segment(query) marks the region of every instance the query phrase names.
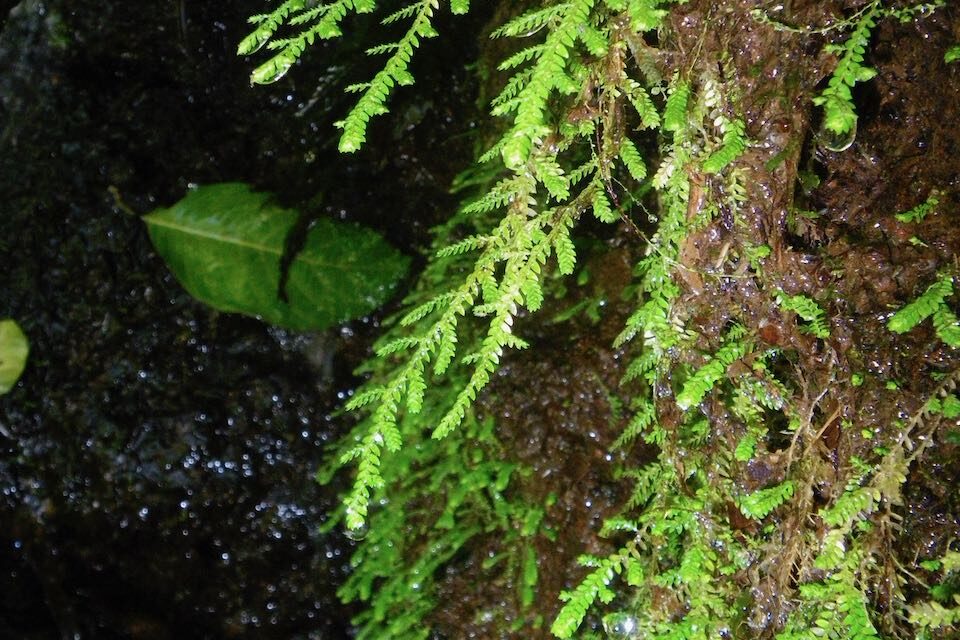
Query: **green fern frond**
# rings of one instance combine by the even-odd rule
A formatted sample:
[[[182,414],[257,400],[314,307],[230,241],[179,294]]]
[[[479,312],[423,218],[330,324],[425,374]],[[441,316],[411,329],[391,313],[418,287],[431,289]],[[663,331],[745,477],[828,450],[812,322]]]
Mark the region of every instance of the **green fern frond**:
[[[726,337],[725,343],[706,364],[699,369],[685,382],[681,391],[676,395],[676,403],[682,410],[686,410],[693,406],[698,405],[714,386],[725,374],[728,367],[734,362],[742,358],[750,349],[749,341],[743,339],[745,332],[743,325],[737,325],[730,329]]]
[[[349,411],[355,410],[377,401],[383,396],[383,388],[378,386],[369,386],[353,396],[345,405],[345,409]]]
[[[415,50],[419,47],[421,39],[435,37],[437,33],[430,22],[437,5],[437,0],[422,0],[393,15],[403,14],[396,19],[413,16],[412,24],[404,36],[397,42],[397,46],[381,71],[375,75],[367,89],[354,107],[340,124],[343,131],[338,147],[341,152],[348,153],[358,150],[365,141],[367,124],[372,117],[386,113],[386,101],[395,85],[409,85],[414,81],[408,70],[409,64]]]
[[[960,348],[960,322],[957,317],[945,304],[941,304],[933,314],[933,322],[937,336],[946,344],[954,348]]]
[[[592,199],[592,209],[596,218],[602,222],[607,223],[616,222],[619,218],[618,214],[613,210],[606,195],[604,186],[602,181],[596,180],[594,183],[594,187]]]
[[[958,60],[960,60],[960,44],[951,46],[945,53],[944,56],[944,62],[949,64]]]
[[[554,4],[541,9],[527,12],[511,20],[502,26],[496,29],[490,34],[490,38],[511,37],[522,37],[531,35],[563,17],[566,7],[562,4]]]
[[[551,626],[551,632],[558,638],[562,640],[571,638],[584,619],[589,608],[598,600],[602,602],[610,602],[616,594],[609,586],[615,576],[621,572],[624,554],[615,554],[598,562],[596,569],[589,574],[572,592],[563,592],[560,598],[566,602]]]
[[[740,462],[746,462],[753,458],[757,443],[757,436],[752,433],[748,433],[740,439],[734,451],[734,459]]]
[[[518,170],[528,159],[533,143],[549,134],[550,129],[546,124],[547,103],[550,95],[555,92],[571,94],[579,90],[579,84],[568,75],[567,64],[582,24],[588,24],[594,0],[574,0],[550,7],[557,10],[545,21],[537,20],[534,24],[548,27],[548,33],[542,49],[538,51],[534,68],[529,80],[517,96],[518,101],[514,125],[502,149],[503,162],[509,169]],[[512,27],[502,33],[518,35],[530,26],[524,22],[524,27]],[[507,24],[518,25],[518,19]]]
[[[582,27],[578,34],[578,38],[584,45],[589,53],[598,58],[606,55],[608,51],[608,34],[594,27],[594,26],[586,22]]]
[[[556,159],[555,155],[543,153],[535,156],[532,163],[538,180],[542,183],[553,198],[558,201],[566,200],[570,194],[568,181],[562,169]]]
[[[412,3],[389,14],[381,20],[381,24],[388,25],[402,20],[406,20],[414,17],[420,10],[420,5],[417,3]]]
[[[783,309],[795,312],[799,317],[809,324],[802,329],[821,339],[829,338],[830,331],[825,318],[825,312],[813,299],[803,295],[789,295],[779,290],[775,296],[779,306]]]
[[[277,44],[269,43],[268,47],[279,52],[251,72],[251,82],[255,84],[266,84],[279,80],[301,56],[307,47],[317,39],[331,39],[342,35],[339,25],[351,9],[368,11],[367,3],[359,3],[355,6],[351,0],[339,0],[308,10],[307,14],[313,17],[314,24],[305,28],[296,36],[281,40]],[[271,37],[279,24],[279,20],[273,30],[260,42],[260,47]],[[255,33],[251,35],[256,40],[260,39]],[[266,23],[262,23],[258,31],[264,27]],[[300,26],[301,21],[297,21],[296,26]],[[253,53],[254,49],[244,53]]]
[[[634,487],[623,509],[624,513],[635,511],[643,508],[653,499],[657,492],[663,490],[663,484],[668,481],[663,466],[657,462],[648,464],[639,470],[624,472],[624,476],[633,479]]]
[[[358,14],[370,13],[376,9],[375,0],[339,0],[306,8],[305,0],[287,0],[271,13],[253,17],[257,28],[240,42],[238,49],[240,55],[250,55],[265,45],[276,53],[252,72],[250,82],[258,84],[278,81],[315,41],[342,36],[340,25],[350,12]],[[340,151],[347,153],[355,151],[365,142],[366,128],[371,118],[387,112],[386,103],[394,87],[413,84],[414,79],[408,68],[413,54],[423,39],[435,37],[437,33],[432,24],[433,15],[439,6],[439,0],[421,0],[405,6],[383,18],[382,23],[389,24],[403,20],[411,20],[411,25],[403,37],[397,42],[383,44],[367,49],[369,55],[389,54],[383,68],[368,82],[349,85],[347,91],[362,93],[360,99],[343,121],[336,124],[343,129],[339,144]],[[276,32],[285,24],[299,28],[299,32],[287,38],[273,39]],[[449,6],[455,15],[467,12],[470,4],[465,0],[453,0]]]
[[[793,496],[795,489],[794,481],[787,480],[777,485],[742,496],[738,502],[739,509],[744,515],[757,520],[762,520],[780,506],[788,501]]]
[[[498,70],[503,71],[509,70],[520,66],[538,58],[543,52],[546,45],[541,44],[529,46],[515,53],[507,58],[498,65]],[[533,69],[526,70],[532,74]]]
[[[861,514],[869,514],[882,497],[879,490],[869,487],[852,486],[847,489],[836,501],[833,505],[821,513],[822,520],[831,527],[848,527]]]
[[[721,147],[709,156],[703,163],[703,170],[707,173],[719,173],[744,152],[747,146],[744,121],[738,119],[727,123],[722,139]]]
[[[929,286],[921,296],[898,311],[891,317],[887,324],[890,330],[897,333],[904,333],[911,330],[933,314],[943,305],[945,298],[953,296],[953,280],[951,275],[942,275],[936,282]]]
[[[660,1],[656,0],[629,0],[627,7],[631,22],[631,28],[636,32],[641,32],[656,29],[662,22],[667,13],[666,10],[659,8]]]
[[[940,629],[953,626],[960,626],[960,602],[956,602],[954,607],[948,608],[935,601],[927,601],[909,606],[909,619],[910,623],[922,629]]]
[[[515,175],[500,181],[481,197],[463,208],[463,212],[468,215],[487,213],[504,207],[510,203],[524,187],[525,180],[523,176]]]
[[[592,174],[596,174],[597,170],[597,162],[596,158],[592,158],[584,162],[578,167],[569,172],[567,178],[570,186],[575,186],[581,183],[586,178]]]
[[[400,326],[408,326],[417,322],[436,310],[445,307],[455,299],[456,294],[452,292],[438,295],[423,303],[406,314],[400,321]]]
[[[824,127],[835,135],[845,135],[855,128],[857,117],[850,89],[857,83],[869,80],[876,75],[876,71],[863,65],[864,56],[870,37],[871,29],[875,26],[879,3],[875,4],[861,16],[848,39],[841,45],[828,45],[827,50],[840,56],[839,62],[823,92],[813,100],[814,104],[824,107]]]
[[[631,176],[639,182],[643,180],[646,176],[646,167],[641,157],[639,152],[634,145],[629,139],[625,138],[620,142],[620,158],[623,162]]]
[[[515,110],[518,103],[514,100],[520,92],[528,83],[533,71],[532,69],[526,69],[515,74],[510,78],[498,96],[491,101],[492,110],[491,113],[496,116],[505,115]]]
[[[561,274],[566,275],[573,273],[576,261],[576,253],[574,245],[570,238],[569,231],[558,233],[555,242],[555,251],[559,266],[559,270]]]
[[[474,235],[441,249],[435,254],[438,258],[442,258],[454,256],[482,249],[488,244],[490,240],[487,236]]]
[[[906,211],[894,215],[895,219],[902,223],[919,222],[923,220],[926,216],[935,211],[936,207],[940,204],[936,192],[932,192],[924,202]]]
[[[374,56],[392,52],[398,48],[398,43],[384,43],[367,49],[365,53],[370,56]]]
[[[269,14],[261,14],[250,17],[249,22],[259,25],[256,29],[239,42],[237,50],[238,55],[249,55],[257,51],[268,42],[291,13],[300,10],[305,5],[305,0],[287,0]],[[326,10],[325,6],[316,8],[317,12]]]
[[[626,82],[625,92],[630,102],[640,117],[643,128],[655,129],[659,127],[661,122],[659,113],[649,95],[642,85],[634,80],[628,79]]]
[[[662,130],[670,132],[676,132],[684,128],[687,123],[687,113],[688,103],[691,92],[691,88],[689,82],[679,81],[674,87],[667,100],[663,117]]]
[[[652,402],[647,401],[642,403],[641,407],[635,414],[619,437],[611,446],[611,450],[617,450],[622,448],[629,444],[639,436],[653,424],[656,419],[655,407]]]
[[[391,354],[415,348],[420,345],[420,339],[415,337],[401,337],[393,340],[376,349],[377,356],[381,358]]]

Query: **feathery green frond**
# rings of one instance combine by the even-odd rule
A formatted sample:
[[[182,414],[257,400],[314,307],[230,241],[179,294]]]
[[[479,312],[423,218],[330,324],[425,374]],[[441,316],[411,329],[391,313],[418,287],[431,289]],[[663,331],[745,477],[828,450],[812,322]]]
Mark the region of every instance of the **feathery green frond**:
[[[553,4],[542,9],[530,11],[515,18],[495,30],[490,34],[490,38],[511,37],[523,37],[528,36],[561,19],[567,7],[563,4]]]
[[[953,280],[951,275],[942,275],[936,282],[929,286],[921,296],[898,311],[891,317],[887,324],[889,329],[897,333],[904,333],[911,330],[936,312],[944,303],[944,299],[953,295]]]
[[[725,374],[727,369],[732,363],[741,358],[750,350],[750,341],[744,340],[745,330],[743,326],[737,325],[730,329],[727,334],[725,343],[706,364],[699,369],[685,382],[681,391],[677,394],[676,403],[681,409],[685,410],[700,403],[706,395]]]
[[[941,304],[933,314],[933,322],[937,336],[946,344],[951,347],[960,348],[960,322],[957,317],[945,304]]]
[[[686,125],[688,103],[691,93],[691,88],[689,83],[684,81],[679,81],[673,85],[672,91],[668,97],[663,117],[662,130],[670,132],[676,132],[684,128]]]
[[[638,151],[632,142],[625,137],[620,143],[620,157],[632,177],[638,181],[642,181],[646,176],[646,167]]]
[[[405,35],[397,42],[397,46],[381,71],[376,74],[360,99],[340,125],[343,131],[339,144],[340,151],[346,153],[358,150],[365,141],[367,124],[372,117],[386,113],[386,101],[391,91],[395,86],[412,84],[413,80],[408,68],[415,49],[419,47],[421,39],[431,38],[437,35],[432,25],[431,20],[437,5],[437,0],[422,0],[397,13],[397,19],[412,17],[412,23]]]
[[[748,517],[758,520],[764,519],[777,508],[792,498],[795,490],[795,483],[788,480],[777,485],[748,494],[740,497],[738,504],[741,512]]]
[[[863,65],[865,51],[870,39],[871,29],[875,26],[878,8],[878,4],[874,3],[872,7],[860,17],[848,39],[841,45],[829,45],[826,50],[841,56],[825,90],[814,100],[814,104],[824,107],[824,127],[835,135],[844,135],[854,129],[857,121],[851,90],[856,83],[868,81],[876,75],[876,70]]]
[[[627,79],[626,83],[625,92],[631,104],[637,112],[641,119],[641,122],[644,128],[655,129],[659,127],[661,122],[659,113],[649,95],[641,84],[631,79]]]
[[[549,134],[546,118],[548,100],[554,92],[570,94],[576,92],[580,86],[568,74],[567,63],[580,30],[580,25],[589,24],[589,14],[594,4],[593,0],[572,0],[555,6],[556,12],[550,15],[549,22],[536,22],[547,27],[548,33],[542,49],[537,52],[535,65],[529,80],[517,96],[518,102],[513,126],[502,149],[502,154],[506,167],[517,171],[527,160],[535,140],[539,140]],[[507,29],[503,34],[512,35],[522,33],[528,26],[525,22],[524,26]],[[520,24],[515,21],[509,24]]]
[[[703,170],[707,173],[718,173],[742,154],[747,146],[744,122],[738,119],[726,123],[725,131],[722,138],[721,147],[709,156],[703,163]]]
[[[919,222],[923,220],[926,216],[935,211],[940,202],[936,192],[931,192],[924,202],[906,211],[894,215],[895,219],[902,223]]]
[[[620,217],[612,209],[606,195],[604,186],[602,182],[598,180],[594,184],[594,189],[592,199],[592,209],[594,214],[601,222],[610,223],[617,221]]]
[[[802,329],[824,340],[830,336],[830,330],[825,318],[825,312],[813,299],[803,295],[789,295],[779,290],[776,295],[777,303],[782,309],[795,312],[799,317],[808,323]]]
[[[592,606],[595,601],[608,602],[613,599],[615,593],[609,586],[614,577],[622,571],[623,556],[619,554],[614,554],[597,562],[596,567],[576,588],[573,592],[564,592],[561,596],[565,603],[551,627],[551,632],[558,638],[562,640],[572,637],[586,615],[587,610]]]

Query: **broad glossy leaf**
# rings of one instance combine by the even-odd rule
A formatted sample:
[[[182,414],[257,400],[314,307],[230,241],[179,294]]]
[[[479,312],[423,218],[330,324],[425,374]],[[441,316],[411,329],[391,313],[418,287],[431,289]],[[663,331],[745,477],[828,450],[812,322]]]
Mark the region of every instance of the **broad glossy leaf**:
[[[15,321],[8,319],[0,320],[0,395],[6,394],[12,389],[24,370],[29,350],[29,343],[24,333]]]
[[[153,244],[188,293],[216,309],[259,317],[272,324],[298,330],[319,330],[371,312],[389,298],[410,263],[376,232],[356,225],[321,219],[309,230],[304,247],[290,265],[286,288],[289,304],[278,297],[281,261],[287,236],[297,221],[297,212],[274,205],[269,194],[254,192],[243,183],[224,183],[197,188],[170,208],[157,210],[144,217]]]

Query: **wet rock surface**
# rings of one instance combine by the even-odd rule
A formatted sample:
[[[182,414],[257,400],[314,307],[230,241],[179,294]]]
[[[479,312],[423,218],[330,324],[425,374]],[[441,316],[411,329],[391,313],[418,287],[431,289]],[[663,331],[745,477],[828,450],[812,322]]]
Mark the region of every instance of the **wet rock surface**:
[[[920,415],[925,402],[944,377],[954,376],[960,367],[960,355],[939,340],[930,326],[922,325],[903,335],[892,334],[885,325],[893,310],[916,298],[936,279],[938,271],[955,269],[960,247],[960,132],[954,124],[960,120],[960,67],[944,63],[942,52],[955,41],[960,29],[960,15],[954,7],[919,22],[903,24],[891,19],[878,25],[869,61],[879,72],[858,102],[861,115],[856,142],[845,153],[822,153],[816,161],[824,182],[812,194],[812,205],[823,214],[826,262],[837,278],[835,300],[851,346],[843,353],[852,373],[863,373],[864,384],[838,400],[844,415],[882,436],[894,437],[904,423]],[[901,566],[944,554],[950,541],[960,537],[960,514],[954,489],[960,482],[956,424],[945,420],[933,431],[935,445],[921,462],[913,465],[904,492],[902,544],[893,549]],[[893,217],[924,202],[933,192],[939,198],[938,212],[919,222],[903,223]],[[923,597],[923,590],[915,583],[906,584],[907,593]]]
[[[255,62],[235,57],[235,45],[246,32],[245,17],[263,10],[263,3],[154,3],[26,2],[6,13],[0,40],[0,246],[5,274],[0,285],[0,316],[16,318],[32,342],[28,367],[18,387],[0,402],[0,638],[348,638],[350,614],[334,596],[353,543],[316,532],[336,500],[337,487],[320,487],[312,480],[325,446],[344,425],[331,417],[378,328],[372,317],[320,336],[297,335],[206,309],[186,296],[157,257],[137,216],[181,198],[188,185],[243,179],[312,215],[330,215],[372,225],[410,255],[427,242],[426,229],[447,215],[454,204],[445,191],[459,164],[449,159],[470,154],[472,89],[462,58],[444,56],[416,69],[419,92],[398,97],[392,119],[375,123],[371,148],[350,158],[336,155],[333,124],[350,104],[339,88],[369,75],[377,61],[362,56],[367,23],[359,23],[345,50],[320,46],[277,85],[251,88],[247,77]],[[447,26],[462,49],[470,46],[454,29],[476,30],[462,20]]]

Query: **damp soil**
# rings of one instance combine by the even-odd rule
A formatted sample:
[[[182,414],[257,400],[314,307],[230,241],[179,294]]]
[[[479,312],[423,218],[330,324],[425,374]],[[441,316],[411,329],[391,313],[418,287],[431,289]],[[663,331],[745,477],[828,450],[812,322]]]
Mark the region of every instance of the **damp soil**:
[[[353,543],[339,535],[317,533],[335,504],[338,486],[320,487],[312,479],[326,448],[347,426],[332,415],[356,381],[351,375],[379,330],[376,315],[322,334],[306,335],[273,329],[253,319],[213,312],[189,298],[154,253],[139,215],[181,199],[189,185],[243,180],[310,215],[352,220],[379,230],[408,255],[417,256],[429,240],[427,231],[456,206],[447,185],[472,156],[476,86],[465,64],[484,14],[439,25],[458,47],[458,56],[421,56],[417,90],[398,94],[391,116],[373,124],[369,148],[351,157],[336,154],[334,126],[350,104],[340,88],[374,72],[362,50],[383,36],[376,21],[356,21],[346,48],[319,45],[278,84],[251,88],[247,78],[255,62],[234,55],[248,15],[264,10],[262,1],[145,3],[25,0],[0,17],[0,245],[4,274],[0,282],[0,316],[16,318],[32,343],[28,366],[19,384],[0,404],[0,638],[27,640],[54,638],[349,638],[351,611],[339,603],[334,592],[345,574]]]

